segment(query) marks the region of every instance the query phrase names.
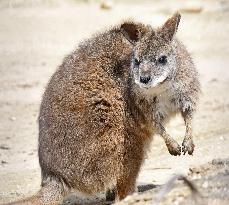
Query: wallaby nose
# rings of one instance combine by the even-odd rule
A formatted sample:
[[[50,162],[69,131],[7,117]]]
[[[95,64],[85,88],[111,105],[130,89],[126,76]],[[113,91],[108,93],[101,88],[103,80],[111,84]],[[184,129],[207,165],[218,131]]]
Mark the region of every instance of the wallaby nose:
[[[151,80],[151,77],[149,76],[140,76],[140,82],[146,84]]]

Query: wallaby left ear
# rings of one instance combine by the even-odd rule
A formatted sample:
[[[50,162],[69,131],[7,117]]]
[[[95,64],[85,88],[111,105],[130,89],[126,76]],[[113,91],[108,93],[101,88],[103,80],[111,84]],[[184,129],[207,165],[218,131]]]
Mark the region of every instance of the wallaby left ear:
[[[121,28],[121,32],[127,39],[127,40],[133,44],[134,44],[143,36],[146,31],[146,26],[143,25],[143,24],[131,22],[124,22],[124,24],[123,22],[121,26],[120,30]]]
[[[159,34],[167,41],[171,41],[173,38],[178,28],[179,23],[181,18],[181,16],[177,11],[173,16],[166,21],[159,31]]]

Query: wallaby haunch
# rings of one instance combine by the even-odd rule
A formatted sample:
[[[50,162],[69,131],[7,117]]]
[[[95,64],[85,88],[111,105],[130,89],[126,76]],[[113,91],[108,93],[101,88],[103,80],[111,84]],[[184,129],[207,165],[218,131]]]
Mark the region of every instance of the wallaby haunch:
[[[89,195],[115,188],[117,199],[122,199],[135,190],[135,185],[139,170],[144,160],[146,149],[154,134],[159,133],[164,138],[169,151],[172,155],[180,155],[181,147],[166,132],[162,125],[174,114],[181,112],[186,124],[186,133],[183,143],[183,152],[192,154],[194,147],[192,140],[191,126],[192,114],[195,109],[199,90],[199,84],[196,71],[191,59],[185,48],[174,36],[181,16],[177,13],[160,28],[154,29],[139,23],[126,22],[94,37],[82,43],[74,52],[64,59],[63,63],[53,75],[44,94],[40,109],[39,122],[39,159],[42,176],[41,190],[35,196],[11,204],[57,204],[61,202],[64,196],[75,190]]]

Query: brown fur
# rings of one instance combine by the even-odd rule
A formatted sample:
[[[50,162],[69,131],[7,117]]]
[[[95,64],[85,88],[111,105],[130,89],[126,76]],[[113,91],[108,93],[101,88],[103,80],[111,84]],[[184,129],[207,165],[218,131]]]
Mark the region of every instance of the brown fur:
[[[125,89],[127,85],[128,74],[130,65],[130,56],[133,48],[133,44],[138,38],[137,33],[143,32],[144,25],[128,22],[99,34],[90,39],[85,41],[71,54],[65,58],[62,64],[53,75],[48,85],[44,94],[40,109],[39,122],[39,159],[42,176],[41,191],[34,197],[15,203],[16,204],[56,204],[62,201],[63,197],[72,191],[76,190],[91,195],[117,186],[117,198],[122,199],[128,194],[135,190],[135,181],[139,171],[143,159],[144,139],[151,136],[143,132],[133,132],[131,128],[126,128],[126,103],[124,97]],[[130,121],[129,126],[135,127],[134,121]]]

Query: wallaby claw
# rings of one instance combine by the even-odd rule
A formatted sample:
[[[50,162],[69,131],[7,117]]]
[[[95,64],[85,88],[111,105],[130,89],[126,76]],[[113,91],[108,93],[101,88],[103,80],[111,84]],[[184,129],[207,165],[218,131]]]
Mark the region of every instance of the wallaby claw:
[[[174,156],[178,156],[181,155],[181,149],[180,145],[175,141],[176,140],[170,139],[168,143],[166,143],[169,153]]]
[[[186,153],[187,151],[189,155],[192,155],[194,150],[195,145],[194,144],[192,139],[184,139],[184,140],[182,144],[182,151],[184,156]]]

